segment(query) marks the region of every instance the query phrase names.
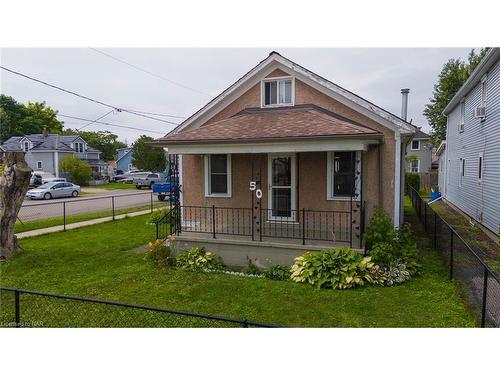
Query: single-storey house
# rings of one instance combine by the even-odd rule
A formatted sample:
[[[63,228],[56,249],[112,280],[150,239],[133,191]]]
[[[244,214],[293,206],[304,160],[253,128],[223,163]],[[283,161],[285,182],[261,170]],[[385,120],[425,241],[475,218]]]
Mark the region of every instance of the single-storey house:
[[[92,169],[93,180],[99,180],[107,175],[108,166],[106,162],[100,159],[101,151],[94,149],[87,144],[84,139],[77,135],[65,135],[42,133],[44,134],[33,134],[21,136],[14,136],[10,138],[1,145],[2,149],[6,151],[23,151],[25,154],[25,159],[28,165],[35,171],[42,171],[50,173],[57,177],[60,177],[59,163],[65,157],[74,155],[86,161]]]
[[[179,163],[181,229],[178,238],[188,244],[204,241],[203,246],[224,252],[225,241],[232,241],[225,254],[229,257],[237,255],[229,253],[240,246],[246,246],[246,254],[258,254],[259,259],[272,258],[276,251],[269,248],[284,245],[289,251],[289,257],[281,261],[288,262],[307,247],[343,244],[355,248],[362,248],[361,237],[366,220],[372,216],[375,207],[381,207],[390,215],[396,227],[402,223],[402,201],[406,145],[416,131],[416,127],[399,117],[299,65],[273,51],[269,56],[167,135],[157,140],[156,144],[168,149],[169,155],[178,155]]]
[[[500,48],[492,48],[485,56],[467,80],[444,109],[444,113],[447,117],[446,140],[438,150],[440,155],[439,172],[439,185],[443,198],[472,219],[490,230],[495,234],[499,233],[500,217]]]

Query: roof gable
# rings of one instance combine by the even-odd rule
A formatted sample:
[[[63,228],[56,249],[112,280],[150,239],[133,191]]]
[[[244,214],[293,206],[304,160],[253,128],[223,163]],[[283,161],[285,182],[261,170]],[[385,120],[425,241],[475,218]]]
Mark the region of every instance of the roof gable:
[[[391,129],[398,132],[411,134],[415,132],[416,127],[393,114],[349,91],[333,83],[297,64],[275,52],[271,52],[267,58],[263,60],[247,73],[219,95],[187,119],[172,131],[173,134],[185,130],[197,128],[221,111],[255,85],[278,69],[287,75],[295,76],[308,85],[358,112]]]

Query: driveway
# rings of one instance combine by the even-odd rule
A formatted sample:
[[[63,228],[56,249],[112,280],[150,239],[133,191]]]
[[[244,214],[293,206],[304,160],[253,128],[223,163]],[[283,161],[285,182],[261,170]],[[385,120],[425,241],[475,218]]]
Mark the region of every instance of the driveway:
[[[90,196],[86,196],[74,198],[65,198],[53,199],[48,201],[42,200],[26,200],[23,204],[19,214],[20,219],[24,221],[36,220],[62,216],[65,208],[67,216],[71,215],[82,214],[99,211],[112,210],[113,202],[115,210],[140,206],[149,205],[151,201],[151,190],[147,191],[108,191]],[[153,202],[157,203],[157,198],[153,195]]]

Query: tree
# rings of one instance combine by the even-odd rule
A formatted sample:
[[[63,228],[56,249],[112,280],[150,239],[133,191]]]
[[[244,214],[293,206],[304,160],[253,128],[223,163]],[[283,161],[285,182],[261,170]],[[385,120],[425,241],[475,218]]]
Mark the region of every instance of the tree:
[[[459,59],[450,59],[444,65],[438,77],[438,82],[434,85],[433,96],[429,99],[430,103],[426,104],[423,114],[427,118],[432,129],[431,135],[431,141],[436,148],[446,137],[446,118],[443,114],[443,110],[460,88],[465,82],[487,52],[489,48],[482,48],[478,54],[472,49],[466,62]]]
[[[125,143],[118,141],[118,136],[110,131],[81,131],[69,129],[68,130],[64,130],[64,134],[71,135],[78,135],[82,137],[90,146],[102,152],[101,159],[107,161],[114,160],[116,155],[117,148],[127,147]]]
[[[165,153],[163,149],[159,147],[155,147],[151,144],[155,139],[145,135],[141,135],[138,139],[132,146],[133,153],[132,160],[132,164],[139,169],[155,172],[162,171],[166,170],[166,158]]]
[[[90,166],[85,161],[74,155],[69,156],[61,160],[60,165],[60,170],[64,173],[70,174],[70,180],[74,183],[80,185],[88,185],[88,184],[92,177],[92,170]]]
[[[28,134],[33,134],[42,133],[45,127],[49,133],[62,133],[63,123],[57,119],[57,112],[51,108],[46,106],[45,102],[23,104],[18,102],[10,96],[0,95],[0,141],[4,141],[13,136],[20,136]]]
[[[20,251],[14,231],[15,223],[27,191],[32,169],[26,164],[23,152],[10,152],[0,153],[0,258],[7,259],[13,256]]]

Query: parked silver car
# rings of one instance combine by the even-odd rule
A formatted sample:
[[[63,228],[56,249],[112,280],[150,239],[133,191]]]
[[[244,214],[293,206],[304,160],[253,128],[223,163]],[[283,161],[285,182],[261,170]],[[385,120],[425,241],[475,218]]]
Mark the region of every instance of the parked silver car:
[[[36,188],[28,190],[26,196],[31,199],[49,199],[63,197],[77,197],[81,192],[80,186],[67,182],[50,182],[43,184]]]
[[[166,182],[166,174],[164,173],[149,173],[147,174],[142,176],[136,177],[134,177],[134,182],[136,186],[137,189],[142,189],[140,188],[144,187],[152,189],[152,185],[155,183],[162,183]]]

